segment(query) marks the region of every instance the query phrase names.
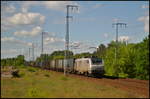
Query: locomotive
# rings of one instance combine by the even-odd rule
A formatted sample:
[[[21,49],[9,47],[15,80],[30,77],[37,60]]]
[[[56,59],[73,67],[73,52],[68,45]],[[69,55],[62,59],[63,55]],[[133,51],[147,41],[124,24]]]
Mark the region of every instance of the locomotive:
[[[69,73],[81,74],[88,75],[103,75],[104,73],[104,61],[102,59],[98,58],[79,58],[75,59],[71,58],[69,59],[58,59],[46,61],[41,63],[41,62],[33,64],[35,65],[33,66],[39,67],[45,69],[57,71],[64,71],[64,66],[66,70]]]

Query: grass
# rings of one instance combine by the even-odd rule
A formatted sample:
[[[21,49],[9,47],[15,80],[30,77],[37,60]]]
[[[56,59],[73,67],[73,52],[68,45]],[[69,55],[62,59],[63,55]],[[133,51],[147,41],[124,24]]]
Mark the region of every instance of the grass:
[[[31,67],[27,69],[29,70],[28,71],[32,72],[36,72],[37,69],[32,67]]]
[[[21,77],[17,78],[1,78],[1,97],[4,98],[24,98],[22,97],[28,98],[32,98],[36,97],[43,98],[69,98],[67,97],[73,98],[71,97],[78,98],[86,98],[90,97],[90,98],[94,97],[94,98],[98,97],[103,98],[111,98],[109,97],[118,98],[142,97],[142,96],[133,95],[128,92],[126,92],[110,86],[106,86],[102,85],[92,82],[88,82],[84,80],[78,79],[80,78],[65,77],[63,74],[55,72],[52,72],[44,70],[32,68],[31,70],[31,67],[28,67],[24,68],[20,68],[19,70]]]

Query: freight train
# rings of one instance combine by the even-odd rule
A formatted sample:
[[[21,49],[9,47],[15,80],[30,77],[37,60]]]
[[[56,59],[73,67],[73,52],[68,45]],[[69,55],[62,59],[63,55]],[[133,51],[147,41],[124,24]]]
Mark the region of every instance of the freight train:
[[[81,74],[88,75],[103,75],[104,73],[104,61],[102,59],[96,58],[79,58],[77,59],[60,59],[50,60],[48,61],[35,63],[34,66],[39,67],[45,69],[57,71],[64,71],[64,66],[65,68],[65,70],[69,73]]]

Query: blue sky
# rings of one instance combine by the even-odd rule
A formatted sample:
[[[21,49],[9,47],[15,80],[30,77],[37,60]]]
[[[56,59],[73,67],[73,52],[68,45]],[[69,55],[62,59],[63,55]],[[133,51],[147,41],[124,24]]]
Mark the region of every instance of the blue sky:
[[[119,41],[125,40],[131,43],[136,43],[142,41],[144,37],[146,37],[149,33],[149,2],[147,1],[88,1],[28,1],[24,2],[20,1],[7,1],[3,2],[2,1],[1,12],[1,54],[1,58],[14,57],[19,54],[24,54],[27,59],[31,58],[28,53],[29,48],[34,44],[35,53],[35,57],[39,56],[41,52],[41,31],[46,31],[47,32],[44,37],[44,53],[51,53],[56,50],[63,50],[65,49],[64,45],[65,41],[66,26],[65,22],[66,10],[66,5],[68,4],[79,5],[79,11],[70,11],[70,15],[73,16],[73,20],[70,20],[70,46],[78,46],[77,49],[70,48],[75,53],[88,52],[92,52],[96,49],[89,49],[89,47],[96,47],[101,44],[107,45],[111,41],[115,39],[115,32],[116,34],[115,28],[112,27],[112,24],[116,22],[122,22],[127,24],[127,28],[119,28]]]

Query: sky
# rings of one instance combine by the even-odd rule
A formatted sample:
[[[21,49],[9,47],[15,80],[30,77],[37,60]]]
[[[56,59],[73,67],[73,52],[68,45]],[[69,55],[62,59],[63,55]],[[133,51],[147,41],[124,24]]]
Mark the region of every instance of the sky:
[[[149,1],[1,1],[1,58],[15,57],[20,54],[25,55],[26,60],[29,60],[33,58],[31,54],[29,56],[29,48],[34,48],[34,58],[40,56],[41,52],[41,36],[42,32],[44,32],[44,40],[43,38],[44,46],[44,52],[49,54],[53,52],[53,51],[64,50],[65,48],[66,23],[66,5],[77,5],[79,9],[69,9],[69,15],[73,17],[69,19],[69,30],[70,46],[70,50],[74,52],[74,53],[91,52],[95,51],[97,47],[101,44],[107,45],[109,43],[113,40],[115,40],[116,34],[116,27],[111,24],[116,23],[123,23],[127,24],[127,27],[122,26],[121,28],[119,25],[119,41],[126,41],[129,43],[136,43],[141,42],[144,38],[148,36],[149,32]]]

